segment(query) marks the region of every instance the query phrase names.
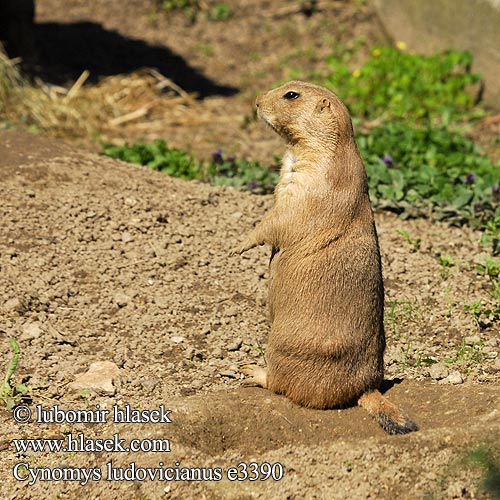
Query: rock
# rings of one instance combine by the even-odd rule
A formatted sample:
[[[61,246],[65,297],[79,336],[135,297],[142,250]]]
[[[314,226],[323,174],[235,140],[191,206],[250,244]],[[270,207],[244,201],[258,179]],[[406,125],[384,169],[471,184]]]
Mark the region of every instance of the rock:
[[[471,345],[478,344],[481,340],[479,336],[480,335],[471,335],[473,336],[468,336],[464,338],[464,341],[466,345]]]
[[[176,343],[181,343],[185,341],[186,340],[185,337],[181,336],[173,336],[169,339],[173,342]]]
[[[500,358],[497,358],[494,363],[493,365],[496,369],[500,370]]]
[[[224,370],[219,373],[221,377],[231,378],[235,379],[237,378],[237,374],[234,371],[230,370]]]
[[[113,299],[117,306],[121,308],[125,306],[129,303],[131,299],[128,295],[121,291],[117,291],[119,292],[116,292],[113,298]]]
[[[456,385],[463,383],[463,379],[461,373],[458,371],[453,371],[446,379],[447,382],[451,384]]]
[[[16,297],[10,299],[5,302],[3,308],[5,312],[11,312],[16,311],[18,312],[22,310],[22,303],[20,299]]]
[[[447,367],[442,363],[437,363],[430,366],[429,370],[429,374],[432,379],[436,380],[440,380],[445,378],[449,376],[449,371]]]
[[[165,295],[161,294],[158,294],[154,296],[154,303],[160,308],[167,308],[169,304],[169,300],[168,299]]]
[[[198,390],[202,388],[204,384],[202,380],[194,380],[191,384],[191,388],[195,390]]]
[[[235,339],[234,341],[227,345],[227,350],[230,351],[238,351],[242,345],[242,339],[238,338],[239,339]]]
[[[22,341],[26,341],[34,339],[39,337],[42,331],[38,323],[34,322],[28,322],[30,323],[25,323],[22,328],[23,333],[21,334],[20,339]]]
[[[217,347],[213,349],[212,353],[212,357],[219,359],[222,359],[223,357],[223,352],[221,348]]]
[[[131,242],[134,241],[134,238],[132,234],[128,232],[123,232],[121,236],[121,240],[125,243]]]
[[[70,384],[70,388],[75,390],[88,389],[94,390],[101,393],[109,395],[114,395],[116,391],[114,384],[114,382],[117,378],[119,373],[119,368],[115,363],[108,361],[99,361],[91,364],[87,372],[79,376]]]
[[[144,392],[149,393],[153,392],[155,388],[156,388],[160,381],[159,379],[155,378],[149,378],[143,381],[142,380],[141,386],[144,391]]]
[[[234,317],[238,315],[238,309],[235,307],[229,307],[225,312],[225,316],[228,317]]]

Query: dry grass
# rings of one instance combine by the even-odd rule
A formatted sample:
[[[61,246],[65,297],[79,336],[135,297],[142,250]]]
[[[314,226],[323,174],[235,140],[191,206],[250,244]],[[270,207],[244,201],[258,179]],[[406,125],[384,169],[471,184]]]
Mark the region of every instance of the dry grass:
[[[0,50],[0,126],[9,126],[34,130],[89,145],[106,142],[116,142],[123,138],[138,136],[151,127],[159,129],[181,117],[191,116],[193,120],[204,119],[194,109],[186,113],[191,108],[196,108],[196,101],[175,84],[153,69],[145,69],[126,75],[115,75],[104,79],[96,84],[86,83],[90,75],[88,71],[84,71],[71,87],[67,88],[48,84],[38,79],[31,83],[24,79],[18,67],[19,61],[8,59]]]

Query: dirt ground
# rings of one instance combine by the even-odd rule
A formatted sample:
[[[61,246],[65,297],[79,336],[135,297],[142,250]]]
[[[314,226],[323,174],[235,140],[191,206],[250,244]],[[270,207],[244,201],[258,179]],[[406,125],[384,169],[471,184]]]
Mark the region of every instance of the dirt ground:
[[[303,409],[263,390],[243,387],[239,367],[250,362],[262,363],[268,329],[266,306],[267,249],[254,250],[243,257],[228,257],[228,250],[261,218],[272,199],[170,178],[144,168],[122,163],[41,138],[16,132],[2,132],[0,161],[3,237],[0,246],[2,314],[2,360],[10,359],[9,334],[17,338],[23,351],[14,382],[27,382],[33,405],[78,409],[124,407],[153,410],[163,404],[173,411],[171,424],[46,424],[16,424],[7,410],[0,411],[3,445],[0,454],[2,499],[75,498],[83,493],[86,498],[437,498],[492,498],[480,488],[482,471],[465,458],[471,450],[498,442],[499,396],[498,325],[479,326],[462,306],[483,296],[487,281],[470,270],[470,260],[478,251],[478,233],[424,221],[403,221],[386,213],[377,215],[387,291],[387,395],[406,409],[421,426],[421,432],[401,437],[388,437],[358,408],[322,412]],[[17,462],[37,467],[104,467],[111,459],[115,467],[136,463],[142,467],[172,466],[177,459],[184,467],[230,467],[242,462],[281,462],[286,472],[282,481],[236,482],[94,481],[83,487],[71,482],[39,482],[30,487],[9,474]],[[82,433],[91,438],[110,438],[117,432],[122,439],[163,437],[172,440],[171,453],[17,453],[10,441],[17,438],[60,437]],[[111,361],[119,367],[112,391],[73,390],[71,383],[95,361]],[[436,256],[441,253],[455,256],[457,268],[444,275]],[[417,252],[396,231],[403,230],[423,241]],[[440,362],[429,366],[423,360],[430,357]]]
[[[171,108],[172,120],[155,121],[155,110],[145,117],[150,125],[137,136],[137,128],[117,127],[114,136],[73,140],[85,150],[45,137],[10,131],[0,131],[0,320],[0,356],[2,368],[11,360],[10,334],[18,340],[22,354],[12,382],[28,384],[29,408],[102,409],[171,409],[171,423],[119,423],[110,418],[104,423],[16,423],[8,410],[0,409],[0,498],[10,500],[68,498],[113,499],[405,499],[500,498],[500,419],[500,325],[484,316],[478,319],[466,306],[479,303],[484,309],[493,306],[490,281],[476,271],[477,260],[487,253],[478,232],[421,219],[404,221],[389,213],[376,213],[386,286],[386,395],[403,407],[422,429],[408,436],[388,436],[359,408],[325,411],[306,410],[262,389],[244,387],[240,366],[255,362],[263,365],[268,328],[266,297],[268,249],[255,249],[238,258],[227,253],[269,209],[273,199],[171,178],[145,168],[122,163],[93,153],[102,139],[118,142],[161,138],[206,158],[215,148],[268,163],[284,149],[274,134],[251,118],[254,94],[291,77],[300,77],[319,67],[334,44],[349,45],[354,40],[383,41],[384,35],[365,2],[321,1],[322,12],[309,17],[297,11],[298,2],[233,1],[233,18],[226,23],[201,20],[191,26],[184,15],[157,13],[148,2],[82,1],[38,0],[37,27],[44,79],[60,85],[76,79],[84,69],[91,69],[91,81],[155,66],[187,91],[197,91],[199,98]],[[17,452],[11,440],[37,438],[65,439],[82,433],[88,438],[169,439],[172,447],[169,452]],[[105,479],[110,461],[116,469],[147,468],[160,474],[166,467],[222,469],[221,481],[154,480],[112,481]],[[33,469],[100,469],[103,477],[82,486],[76,481],[39,481],[32,485],[13,478],[13,468],[22,462]],[[227,471],[241,463],[283,464],[282,480],[229,481]],[[96,362],[114,363],[113,384],[96,391],[73,385]],[[438,257],[452,257],[453,265],[445,267]],[[489,451],[498,462],[485,461]]]

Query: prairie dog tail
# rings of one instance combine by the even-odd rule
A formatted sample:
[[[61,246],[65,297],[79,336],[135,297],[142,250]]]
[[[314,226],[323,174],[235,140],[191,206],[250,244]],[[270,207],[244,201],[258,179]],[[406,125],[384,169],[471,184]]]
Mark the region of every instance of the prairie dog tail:
[[[411,420],[395,405],[389,401],[377,390],[374,390],[363,394],[359,399],[357,404],[365,409],[380,425],[387,433],[392,435],[397,434],[406,434],[415,431],[419,429],[416,423]]]

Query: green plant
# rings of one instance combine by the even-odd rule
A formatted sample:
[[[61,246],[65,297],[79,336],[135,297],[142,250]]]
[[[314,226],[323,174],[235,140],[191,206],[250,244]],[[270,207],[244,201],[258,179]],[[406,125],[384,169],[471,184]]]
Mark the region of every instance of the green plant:
[[[218,185],[224,185],[238,187],[260,194],[272,192],[278,179],[278,174],[275,167],[264,168],[258,162],[239,159],[232,156],[226,157],[221,150],[214,151],[209,161],[202,162],[194,158],[184,151],[169,147],[165,141],[156,141],[149,144],[140,143],[122,146],[104,145],[103,154],[117,159],[150,167],[165,174],[190,180],[196,179]]]
[[[224,3],[215,3],[198,0],[156,0],[156,3],[159,9],[166,11],[182,11],[193,23],[197,19],[200,13],[204,13],[210,19],[216,21],[227,21],[232,15],[232,11],[230,7]]]
[[[367,119],[382,118],[400,119],[415,121],[439,119],[446,123],[456,114],[471,110],[474,104],[474,99],[467,90],[472,85],[480,81],[480,75],[470,73],[472,58],[468,52],[452,50],[430,56],[411,54],[393,47],[377,47],[372,52],[372,57],[360,68],[352,71],[345,62],[333,56],[327,61],[331,71],[326,80],[326,85],[337,93],[347,104],[353,115]]]
[[[491,159],[481,153],[471,140],[444,128],[411,128],[401,123],[387,122],[364,133],[357,134],[357,142],[364,160],[369,179],[370,194],[375,206],[395,211],[405,217],[434,215],[437,219],[457,223],[472,222],[477,226],[484,225],[487,221],[500,216],[500,207],[496,191],[498,191],[498,172],[500,161],[495,166]]]
[[[469,452],[467,457],[469,461],[483,470],[483,476],[481,486],[485,491],[491,494],[492,498],[500,500],[500,462],[490,447],[486,445],[482,445]],[[495,438],[492,442],[496,442]]]
[[[474,318],[478,326],[481,327],[481,321],[484,317],[490,321],[495,321],[500,320],[500,305],[497,305],[497,307],[490,307],[484,306],[479,302],[475,302],[473,303],[464,305],[464,310],[472,312]]]
[[[487,256],[476,259],[476,268],[477,272],[481,275],[488,276],[491,280],[495,280],[499,276],[500,272],[500,259]]]
[[[491,220],[487,221],[483,228],[483,233],[481,239],[481,244],[491,248],[491,252],[494,257],[500,254],[500,212],[498,211],[495,215]],[[494,196],[500,192],[500,186],[496,185],[493,189]]]
[[[232,13],[231,8],[227,5],[223,3],[217,3],[211,8],[209,16],[211,20],[220,21],[226,21],[232,17]]]
[[[164,10],[168,11],[175,10],[180,10],[186,12],[199,11],[201,8],[201,2],[198,0],[162,0],[158,2],[160,7]]]
[[[205,167],[208,180],[215,185],[228,185],[243,188],[255,193],[263,194],[272,192],[278,180],[278,174],[275,167],[263,168],[258,162],[243,160],[239,160],[234,157],[225,157],[220,149],[212,154],[210,163]]]
[[[456,354],[453,358],[449,358],[445,360],[447,363],[452,364],[458,362],[476,363],[480,363],[484,361],[485,355],[482,351],[484,346],[482,342],[471,346],[466,345],[464,339],[458,347]]]
[[[14,337],[10,336],[9,339],[13,354],[10,362],[7,368],[5,376],[0,388],[0,397],[4,402],[10,411],[19,401],[22,396],[27,393],[27,388],[25,384],[17,384],[14,386],[11,385],[11,379],[17,367],[20,353],[20,349],[18,344]]]
[[[414,306],[411,302],[401,301],[394,300],[388,303],[388,311],[386,307],[385,317],[390,326],[393,335],[396,340],[400,338],[399,324],[400,320],[405,319],[413,319],[419,314],[415,311]]]
[[[421,244],[421,240],[420,238],[412,239],[407,231],[403,230],[397,230],[396,233],[402,236],[408,243],[412,248],[413,251],[418,251],[420,248]]]
[[[103,149],[103,153],[108,156],[128,162],[143,165],[170,175],[187,179],[195,179],[201,177],[201,164],[194,159],[184,151],[174,148],[169,147],[164,141],[156,141],[150,144],[140,143],[121,146],[105,145]]]
[[[454,258],[452,256],[446,255],[440,255],[438,258],[439,264],[445,268],[453,267],[455,264]]]
[[[448,279],[451,273],[451,268],[455,266],[455,261],[453,257],[448,255],[439,255],[438,257],[438,261],[441,266],[441,270],[440,274],[443,279]]]

